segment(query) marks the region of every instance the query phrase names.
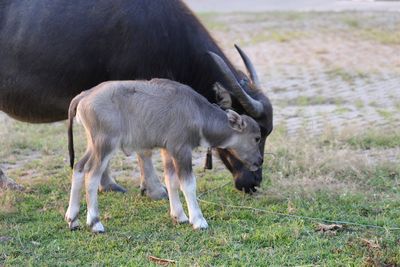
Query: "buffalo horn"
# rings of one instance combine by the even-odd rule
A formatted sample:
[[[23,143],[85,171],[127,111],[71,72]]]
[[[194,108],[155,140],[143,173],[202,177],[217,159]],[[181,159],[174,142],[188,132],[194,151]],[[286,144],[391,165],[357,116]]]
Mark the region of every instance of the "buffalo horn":
[[[256,88],[261,88],[259,79],[257,73],[253,64],[250,59],[246,54],[239,46],[235,44],[235,47],[239,53],[245,65],[251,79]]]
[[[238,82],[231,70],[222,58],[218,55],[210,51],[209,50],[209,54],[217,65],[224,76],[228,86],[228,90],[237,98],[240,103],[244,108],[252,117],[257,118],[261,116],[263,112],[263,106],[261,102],[252,98],[252,97],[248,95]]]

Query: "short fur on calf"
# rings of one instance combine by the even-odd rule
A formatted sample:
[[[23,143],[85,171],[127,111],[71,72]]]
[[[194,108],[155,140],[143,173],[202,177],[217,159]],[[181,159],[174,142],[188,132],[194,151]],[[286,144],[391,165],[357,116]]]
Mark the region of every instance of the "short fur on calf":
[[[180,202],[178,188],[183,191],[189,209],[189,221],[195,229],[209,227],[200,210],[196,197],[196,184],[192,169],[192,149],[200,145],[226,149],[239,158],[246,167],[255,172],[261,165],[263,158],[258,149],[261,136],[259,125],[250,117],[245,115],[240,115],[231,110],[225,111],[210,103],[202,96],[187,86],[176,82],[164,79],[154,79],[150,81],[116,81],[106,82],[80,94],[73,99],[70,105],[68,134],[69,140],[70,163],[72,166],[74,156],[72,126],[75,115],[79,118],[85,129],[87,137],[87,149],[85,154],[75,166],[73,176],[69,206],[65,217],[70,227],[76,229],[78,225],[75,219],[79,213],[80,191],[85,180],[87,207],[88,205],[87,222],[93,232],[103,232],[104,228],[98,218],[100,219],[97,202],[97,187],[113,153],[120,148],[126,155],[155,148],[161,148],[164,162],[166,183],[170,200],[171,214],[174,220],[181,222],[188,221]],[[180,94],[180,98],[175,97]]]

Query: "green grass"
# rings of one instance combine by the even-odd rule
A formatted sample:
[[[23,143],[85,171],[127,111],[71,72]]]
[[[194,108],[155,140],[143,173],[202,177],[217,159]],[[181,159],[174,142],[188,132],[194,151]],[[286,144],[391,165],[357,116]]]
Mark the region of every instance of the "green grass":
[[[23,192],[0,192],[0,266],[56,266],[123,265],[139,266],[156,265],[147,257],[152,256],[173,260],[180,266],[284,266],[307,265],[336,266],[371,266],[400,265],[400,230],[388,230],[400,227],[400,167],[398,158],[390,159],[372,156],[366,160],[366,153],[386,155],[400,146],[400,133],[395,131],[353,129],[353,134],[343,137],[334,132],[315,137],[299,133],[294,137],[289,137],[283,128],[277,127],[267,142],[264,169],[264,180],[261,188],[256,194],[249,196],[234,190],[228,171],[215,171],[201,172],[201,166],[195,166],[198,183],[198,192],[206,202],[199,203],[211,228],[205,231],[193,231],[189,225],[175,225],[168,216],[168,201],[153,201],[141,196],[139,190],[129,181],[136,167],[119,153],[113,161],[112,171],[128,190],[127,194],[107,193],[99,195],[101,218],[107,232],[102,235],[93,235],[86,226],[78,231],[70,232],[63,217],[67,207],[71,172],[67,165],[66,124],[31,125],[12,121],[0,126],[0,164],[7,169],[7,174],[28,188]],[[287,42],[303,38],[312,38],[315,32],[341,34],[345,37],[393,45],[398,44],[397,36],[392,29],[380,24],[378,15],[370,18],[361,13],[331,13],[281,12],[283,13],[229,14],[227,19],[212,13],[200,14],[200,18],[210,30],[220,33],[230,31],[237,40],[243,39],[256,44],[263,42]],[[337,114],[348,112],[343,99],[318,96],[296,98],[284,104],[303,106],[325,104],[338,104]],[[370,72],[332,66],[326,76],[331,79],[340,79],[352,85],[356,79],[369,80]],[[375,225],[386,229],[348,225],[342,230],[335,233],[322,233],[316,230],[319,219],[346,221],[361,224]],[[81,127],[76,127],[75,147],[78,155],[82,155],[85,145]],[[366,105],[375,106],[383,118],[392,119],[393,115],[374,102],[364,104],[356,99],[355,106],[362,109]],[[81,222],[85,221],[86,204],[82,199]],[[336,27],[336,20],[345,24],[345,31]],[[330,50],[321,48],[316,53],[326,55]],[[252,207],[258,210],[240,209],[232,206]],[[254,32],[252,23],[263,31]],[[243,23],[249,27],[241,31],[239,26]],[[395,106],[400,111],[400,103]]]
[[[293,40],[298,40],[298,39],[306,37],[307,35],[306,33],[299,31],[287,31],[269,30],[265,30],[265,31],[261,33],[257,33],[252,36],[249,42],[251,44],[256,44],[273,41],[275,42],[282,43],[289,42]]]
[[[367,80],[369,76],[368,73],[367,73],[360,70],[353,71],[355,70],[348,70],[341,67],[336,67],[325,72],[329,79],[336,79],[338,78],[350,84],[354,84],[355,80],[360,79]]]
[[[365,14],[364,17],[359,17],[360,13],[343,13],[340,15],[344,24],[352,31],[357,35],[363,39],[376,42],[381,44],[388,45],[396,45],[400,44],[400,35],[399,31],[400,29],[399,24],[394,23],[391,25],[385,25],[379,21],[379,17],[383,15],[377,13],[373,15],[371,14]]]
[[[400,100],[395,100],[394,107],[395,105],[396,110],[400,111]]]
[[[375,131],[371,131],[352,137],[347,140],[347,143],[353,147],[361,149],[382,148],[391,148],[400,147],[400,131],[393,130],[395,131],[387,131],[381,132]]]
[[[154,265],[149,256],[174,260],[180,266],[217,266],[240,265],[259,266],[328,265],[366,265],[370,262],[382,264],[400,264],[399,231],[369,228],[347,225],[344,230],[328,234],[316,232],[316,225],[322,221],[305,218],[310,217],[332,220],[341,220],[384,227],[400,227],[400,196],[398,188],[400,174],[399,165],[384,161],[369,165],[361,160],[355,150],[342,150],[343,145],[328,145],[322,140],[300,136],[295,139],[288,139],[283,128],[277,128],[269,140],[266,151],[274,155],[266,155],[263,186],[256,195],[249,196],[235,190],[231,183],[214,191],[208,191],[230,182],[231,178],[227,171],[198,172],[198,193],[207,193],[201,198],[217,204],[201,203],[203,212],[210,225],[207,231],[195,231],[188,225],[175,225],[168,216],[168,201],[152,201],[140,195],[139,190],[126,179],[121,183],[129,189],[127,194],[105,193],[99,195],[101,218],[107,232],[101,235],[93,235],[87,227],[70,233],[63,218],[67,206],[71,172],[65,162],[65,124],[35,126],[17,123],[8,127],[16,136],[24,137],[24,146],[12,141],[2,158],[7,161],[13,157],[17,163],[29,151],[38,151],[39,155],[34,160],[26,162],[9,173],[13,178],[26,175],[24,179],[19,179],[28,189],[23,192],[4,191],[0,196],[0,265],[12,266],[95,265]],[[113,170],[119,172],[122,178],[130,177],[133,168],[125,163],[121,154],[113,163]],[[78,153],[82,153],[85,144],[82,133],[77,126],[76,145]],[[397,146],[398,135],[389,135],[379,148]],[[86,204],[82,200],[81,221],[85,221]],[[369,248],[365,240],[379,243],[379,248]],[[258,211],[234,208],[227,205],[253,207]],[[354,145],[358,150],[366,141],[362,139]],[[5,139],[1,139],[1,147],[7,146]],[[29,181],[27,176],[33,172],[35,176]],[[377,134],[373,139],[383,138]]]
[[[395,115],[394,113],[386,109],[377,109],[377,113],[383,118],[387,120],[388,120],[392,119]],[[395,113],[397,113],[396,111]]]
[[[218,13],[210,12],[205,12],[198,14],[199,18],[200,19],[202,23],[204,23],[207,28],[207,29],[215,31],[226,31],[229,29],[228,25],[224,22],[219,20],[219,18],[220,18]]]
[[[365,102],[360,99],[356,99],[354,103],[357,109],[361,109],[364,108],[365,104],[363,103]]]
[[[348,17],[349,18],[344,18],[343,21],[346,25],[352,28],[359,28],[360,26],[360,21],[357,19],[352,18]]]
[[[326,97],[322,95],[316,95],[312,96],[300,96],[290,99],[281,101],[276,104],[281,104],[282,106],[286,106],[291,105],[300,106],[305,107],[303,106],[322,105],[337,105],[339,106],[346,102],[343,98],[339,97]]]
[[[399,28],[395,30],[388,30],[376,28],[377,29],[365,29],[361,32],[361,36],[366,39],[374,41],[382,44],[389,45],[396,45],[400,44],[400,35]]]

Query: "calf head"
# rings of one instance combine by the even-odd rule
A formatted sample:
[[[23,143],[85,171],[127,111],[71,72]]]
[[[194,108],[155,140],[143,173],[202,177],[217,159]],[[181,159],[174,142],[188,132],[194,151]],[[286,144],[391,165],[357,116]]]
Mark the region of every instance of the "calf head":
[[[228,151],[243,163],[246,168],[253,172],[258,170],[262,166],[263,160],[262,154],[260,152],[259,147],[261,139],[261,135],[260,128],[255,120],[250,117],[246,115],[240,115],[234,111],[230,110],[227,110],[227,114],[229,125],[233,130],[233,134],[230,139],[226,147]]]

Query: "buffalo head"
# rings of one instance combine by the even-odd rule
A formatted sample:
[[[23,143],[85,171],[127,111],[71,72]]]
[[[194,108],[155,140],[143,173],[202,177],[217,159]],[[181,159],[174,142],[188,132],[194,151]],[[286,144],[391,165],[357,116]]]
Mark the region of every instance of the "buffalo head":
[[[224,60],[217,53],[209,52],[209,53],[219,70],[222,77],[222,84],[217,85],[216,91],[223,108],[231,108],[239,112],[245,113],[255,119],[259,125],[261,130],[261,140],[259,146],[260,153],[264,156],[264,150],[266,139],[273,129],[273,113],[272,106],[267,96],[263,93],[260,81],[256,72],[254,66],[248,56],[236,45],[235,45],[247,69],[248,76],[241,72],[236,70],[232,70]],[[254,172],[248,169],[231,153],[227,150],[222,149],[218,149],[219,156],[223,162],[231,172],[235,180],[235,185],[238,190],[245,191],[246,193],[255,192],[262,180],[262,168]]]

